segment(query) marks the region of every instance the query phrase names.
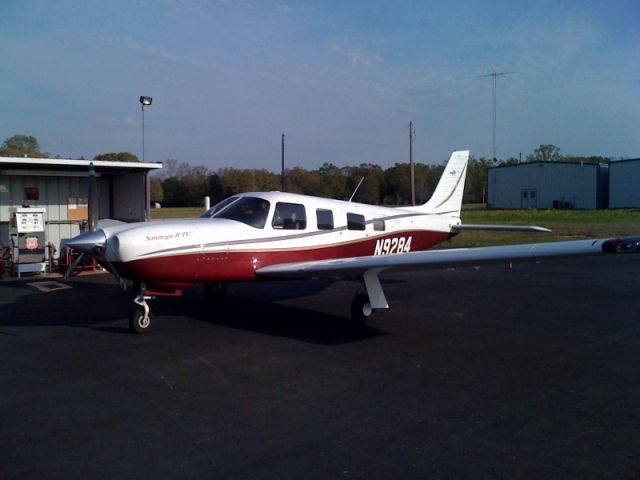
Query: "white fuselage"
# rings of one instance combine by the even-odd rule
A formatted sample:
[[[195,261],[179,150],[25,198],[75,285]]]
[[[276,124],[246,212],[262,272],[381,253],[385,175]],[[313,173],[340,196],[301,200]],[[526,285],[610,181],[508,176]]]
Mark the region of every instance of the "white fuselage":
[[[280,192],[261,192],[238,195],[213,214],[215,207],[209,212],[212,216],[186,220],[159,221],[110,226],[102,229],[106,237],[105,257],[123,277],[152,283],[178,286],[196,283],[254,280],[256,269],[269,265],[295,261],[320,260],[370,255],[383,255],[428,249],[449,237],[453,226],[461,223],[458,217],[426,213],[415,207],[407,209],[383,207]]]

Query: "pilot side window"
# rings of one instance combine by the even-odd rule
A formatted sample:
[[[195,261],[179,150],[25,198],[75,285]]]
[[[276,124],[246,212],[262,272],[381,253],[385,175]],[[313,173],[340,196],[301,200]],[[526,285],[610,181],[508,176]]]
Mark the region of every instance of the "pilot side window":
[[[352,213],[347,213],[347,228],[350,230],[365,230],[366,227],[365,218],[363,215]]]
[[[333,230],[334,226],[333,212],[331,210],[321,209],[316,209],[317,221],[317,228],[320,230]]]
[[[306,229],[306,213],[304,205],[284,202],[278,202],[276,205],[272,222],[272,226],[274,229],[297,230]]]
[[[238,200],[223,208],[213,215],[216,218],[223,218],[238,221],[246,224],[252,227],[261,229],[264,228],[269,211],[270,203],[266,200],[254,197],[239,197]]]

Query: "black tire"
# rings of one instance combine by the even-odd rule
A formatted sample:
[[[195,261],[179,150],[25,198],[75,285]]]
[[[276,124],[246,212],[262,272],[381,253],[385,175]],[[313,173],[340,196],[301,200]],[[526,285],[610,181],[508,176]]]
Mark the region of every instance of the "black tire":
[[[223,300],[226,294],[226,283],[218,283],[203,284],[203,295],[206,300],[212,302],[219,302]]]
[[[367,322],[371,316],[373,312],[368,295],[362,292],[356,294],[351,304],[351,315],[354,322],[358,324],[363,324]]]
[[[136,306],[133,313],[130,318],[130,327],[132,331],[139,334],[146,333],[150,331],[152,326],[152,316],[150,311],[148,315],[148,320],[145,324],[144,319],[144,308]]]

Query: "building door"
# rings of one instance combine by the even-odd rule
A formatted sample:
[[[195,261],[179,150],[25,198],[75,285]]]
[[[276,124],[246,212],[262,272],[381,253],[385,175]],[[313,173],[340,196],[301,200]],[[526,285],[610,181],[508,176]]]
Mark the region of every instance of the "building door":
[[[536,189],[522,189],[521,192],[521,208],[526,209],[533,208],[537,208],[537,193]]]

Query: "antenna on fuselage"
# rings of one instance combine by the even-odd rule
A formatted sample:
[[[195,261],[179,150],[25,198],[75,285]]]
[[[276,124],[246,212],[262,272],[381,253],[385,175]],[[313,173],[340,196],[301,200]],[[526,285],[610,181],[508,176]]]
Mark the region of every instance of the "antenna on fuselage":
[[[356,187],[355,188],[355,189],[348,201],[351,202],[357,192],[357,191],[364,180],[366,178],[363,176]]]

